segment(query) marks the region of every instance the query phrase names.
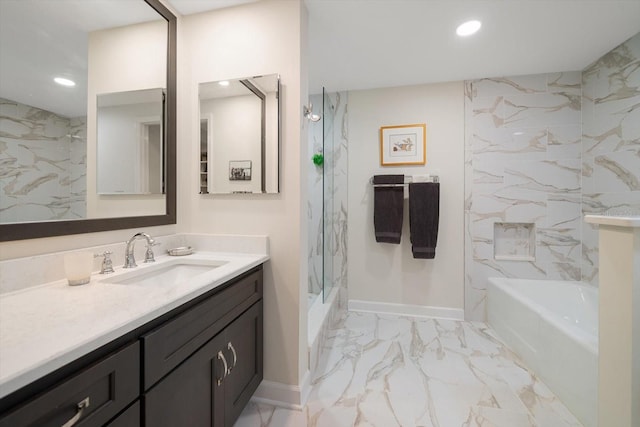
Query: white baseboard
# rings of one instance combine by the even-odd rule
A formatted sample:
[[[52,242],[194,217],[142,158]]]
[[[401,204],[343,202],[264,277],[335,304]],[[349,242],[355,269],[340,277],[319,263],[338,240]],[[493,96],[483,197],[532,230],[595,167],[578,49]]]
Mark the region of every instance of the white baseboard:
[[[258,387],[251,400],[257,403],[262,403],[294,410],[302,410],[305,406],[311,390],[310,383],[310,375],[307,370],[300,386],[290,385],[272,381],[263,380]]]
[[[373,301],[355,300],[348,300],[348,310],[353,311],[379,313],[430,318],[436,318],[452,320],[464,320],[464,310],[462,309],[404,304],[375,302]]]

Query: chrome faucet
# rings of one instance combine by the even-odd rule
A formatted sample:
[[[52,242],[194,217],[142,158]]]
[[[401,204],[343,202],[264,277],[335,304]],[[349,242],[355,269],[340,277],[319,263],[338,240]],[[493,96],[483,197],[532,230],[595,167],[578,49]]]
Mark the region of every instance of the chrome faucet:
[[[145,256],[145,262],[155,262],[152,246],[156,244],[149,234],[142,232],[138,232],[131,237],[126,243],[125,258],[125,263],[123,268],[132,268],[137,267],[134,255],[134,248],[136,239],[145,238],[147,245],[147,250]]]

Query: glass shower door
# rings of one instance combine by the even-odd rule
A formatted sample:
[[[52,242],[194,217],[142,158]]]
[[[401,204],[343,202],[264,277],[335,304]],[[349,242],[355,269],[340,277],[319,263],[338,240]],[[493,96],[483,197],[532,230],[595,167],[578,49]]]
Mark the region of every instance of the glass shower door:
[[[334,143],[334,128],[335,108],[330,96],[323,87],[323,110],[322,114],[323,128],[323,153],[324,157],[323,172],[323,286],[323,302],[327,300],[334,285],[334,257],[337,237],[335,232],[334,197],[335,190],[334,185],[334,158],[335,154]]]

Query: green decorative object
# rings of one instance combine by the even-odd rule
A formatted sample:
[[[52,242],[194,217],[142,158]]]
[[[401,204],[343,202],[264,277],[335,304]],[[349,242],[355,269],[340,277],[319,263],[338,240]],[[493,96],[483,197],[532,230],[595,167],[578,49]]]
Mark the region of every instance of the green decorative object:
[[[324,157],[323,154],[315,154],[312,159],[313,163],[317,166],[322,166],[324,161]]]

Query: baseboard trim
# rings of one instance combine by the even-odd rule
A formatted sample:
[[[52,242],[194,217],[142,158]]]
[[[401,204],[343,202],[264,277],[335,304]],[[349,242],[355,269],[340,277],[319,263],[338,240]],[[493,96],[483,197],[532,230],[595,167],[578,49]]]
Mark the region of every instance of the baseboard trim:
[[[308,370],[304,375],[301,385],[290,385],[272,381],[263,380],[258,387],[251,400],[257,403],[262,403],[294,410],[302,410],[306,404],[308,398],[311,391],[310,380],[310,374]]]
[[[391,314],[430,318],[436,318],[452,320],[464,320],[464,310],[452,308],[415,305],[391,303],[385,303],[372,301],[356,300],[348,300],[348,310],[352,311]]]

